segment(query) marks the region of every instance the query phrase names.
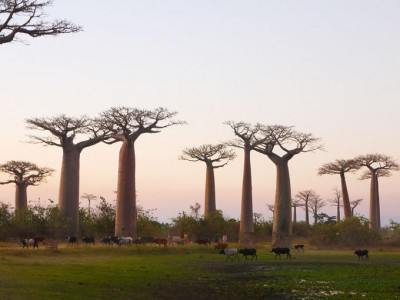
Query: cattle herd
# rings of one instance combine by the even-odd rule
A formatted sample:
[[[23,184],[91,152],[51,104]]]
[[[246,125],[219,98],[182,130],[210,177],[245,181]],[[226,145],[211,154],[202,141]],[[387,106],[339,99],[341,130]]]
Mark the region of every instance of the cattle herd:
[[[128,246],[133,245],[143,245],[150,244],[164,246],[183,245],[184,241],[178,236],[170,236],[167,238],[155,238],[148,236],[142,237],[135,239],[131,237],[120,237],[111,236],[101,239],[100,243],[104,245],[116,245],[120,246],[124,245]],[[251,256],[251,260],[257,260],[257,250],[254,248],[228,248],[228,244],[225,242],[221,243],[219,242],[215,244],[214,249],[219,251],[219,253],[224,255],[226,261],[230,261],[239,260],[241,254],[247,261]],[[22,244],[23,248],[29,248],[29,246],[35,248],[39,248],[39,244],[46,245],[46,239],[43,237],[33,237],[35,238],[23,239],[18,242]],[[287,247],[275,247],[270,251],[275,254],[275,258],[281,258],[281,255],[286,255],[286,259],[292,259],[291,253],[291,249]],[[369,251],[365,249],[363,250],[357,250],[353,253],[358,256],[358,260],[369,260]],[[95,237],[83,237],[81,242],[87,246],[95,246]],[[79,242],[77,236],[71,236],[67,238],[67,246],[78,246]],[[194,242],[199,245],[205,245],[203,246],[211,245],[211,241],[208,239],[198,239]],[[294,249],[298,252],[304,252],[305,244],[295,244]]]

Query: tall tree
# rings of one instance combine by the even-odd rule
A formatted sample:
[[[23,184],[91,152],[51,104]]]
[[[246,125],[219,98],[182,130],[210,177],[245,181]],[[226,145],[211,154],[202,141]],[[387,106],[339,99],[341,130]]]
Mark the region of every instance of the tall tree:
[[[102,128],[100,120],[93,120],[85,116],[77,117],[69,117],[63,114],[52,118],[36,118],[26,119],[28,129],[44,131],[50,135],[44,137],[36,136],[30,136],[32,142],[59,147],[62,149],[62,162],[58,201],[58,205],[60,210],[63,215],[70,219],[71,223],[71,234],[77,234],[79,227],[79,192],[80,156],[83,149],[95,145],[108,137],[106,131]],[[78,141],[75,140],[82,139]]]
[[[272,246],[291,246],[292,242],[292,214],[291,207],[292,203],[290,179],[288,163],[295,155],[306,152],[311,152],[322,149],[322,145],[319,144],[320,139],[315,137],[311,134],[307,133],[301,133],[294,130],[293,127],[277,125],[271,126],[264,126],[262,131],[263,135],[261,139],[262,143],[256,146],[253,150],[265,155],[275,164],[277,172],[275,202],[275,207],[273,223]]]
[[[158,108],[153,110],[149,110],[125,107],[114,107],[100,114],[105,122],[105,127],[112,132],[110,140],[104,142],[110,144],[118,142],[122,142],[119,154],[118,179],[117,189],[115,235],[119,236],[123,235],[136,236],[137,232],[136,182],[136,171],[135,142],[142,134],[149,133],[158,133],[165,128],[180,124],[185,124],[185,122],[174,120],[177,112],[170,112],[165,108]]]
[[[376,229],[381,229],[380,218],[380,206],[378,181],[378,177],[387,177],[391,176],[391,171],[398,171],[400,167],[398,163],[391,157],[383,154],[373,153],[375,154],[369,154],[356,157],[355,159],[360,167],[365,167],[369,170],[360,178],[363,179],[371,179],[370,188],[370,227]]]
[[[0,165],[0,171],[8,174],[14,177],[13,178],[3,182],[0,182],[0,184],[7,184],[14,183],[16,187],[15,198],[15,210],[18,211],[27,209],[27,186],[36,186],[41,183],[46,181],[46,177],[51,175],[55,171],[49,168],[43,167],[38,167],[36,164],[24,161],[9,161],[5,163]]]
[[[303,202],[303,205],[302,205],[305,212],[305,220],[307,225],[310,225],[309,213],[310,209],[310,200],[318,196],[317,195],[315,191],[311,189],[309,190],[304,190],[299,192],[295,195],[295,199],[301,201],[299,202]]]
[[[97,200],[97,196],[96,196],[92,194],[89,194],[85,193],[80,197],[87,200],[88,202],[88,216],[90,219],[91,215],[91,201]]]
[[[320,196],[321,195],[315,194],[316,195],[309,200],[310,206],[310,208],[313,214],[314,220],[314,226],[317,225],[318,221],[318,213],[320,209],[326,205],[326,204],[325,200]]]
[[[357,206],[361,203],[363,199],[358,199],[350,201],[351,207],[351,211],[353,217],[354,215],[354,211]]]
[[[337,188],[335,189],[334,190],[334,196],[332,199],[328,199],[328,203],[329,202],[333,204],[331,205],[336,207],[337,214],[336,212],[336,219],[337,223],[340,223],[340,218],[341,220],[340,213],[340,208],[343,207],[342,193]]]
[[[229,121],[224,123],[233,129],[236,139],[226,144],[230,146],[239,148],[244,150],[244,165],[242,186],[241,209],[239,236],[239,243],[251,245],[254,244],[254,230],[253,215],[252,192],[252,182],[251,167],[250,152],[263,141],[256,138],[256,135],[259,134],[261,127],[259,124],[253,125],[243,122],[237,122]]]
[[[205,197],[204,216],[208,217],[211,213],[216,211],[216,195],[215,182],[214,169],[223,167],[230,161],[234,159],[237,155],[231,150],[227,149],[227,146],[223,144],[211,145],[212,144],[208,144],[197,147],[183,149],[183,154],[178,158],[181,160],[191,161],[194,162],[201,161],[206,164],[206,174],[205,193]]]
[[[46,13],[43,11],[51,5],[53,1],[49,0],[0,0],[0,44],[8,43],[14,41],[22,41],[17,37],[23,35],[29,36],[34,38],[37,37],[50,35],[51,36],[56,36],[62,34],[80,32],[82,28],[66,20],[56,20],[51,22],[45,21]]]
[[[336,174],[340,175],[341,183],[341,191],[343,199],[344,214],[344,218],[346,219],[352,216],[351,211],[350,200],[348,191],[345,177],[345,173],[349,172],[353,172],[359,169],[360,167],[354,159],[349,159],[345,160],[341,159],[334,162],[325,164],[321,167],[320,167],[318,171],[318,175],[322,175],[329,174],[329,175]]]
[[[305,205],[300,202],[302,202],[301,200],[297,198],[298,199],[292,199],[293,215],[293,223],[297,223],[297,208]]]

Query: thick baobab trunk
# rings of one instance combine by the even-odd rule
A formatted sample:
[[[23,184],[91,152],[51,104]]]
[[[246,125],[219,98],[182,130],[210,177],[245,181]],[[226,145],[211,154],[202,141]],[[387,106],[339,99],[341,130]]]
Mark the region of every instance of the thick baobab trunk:
[[[297,219],[296,206],[293,206],[293,223],[297,223]]]
[[[211,213],[216,211],[216,199],[215,184],[214,169],[211,163],[207,163],[206,174],[205,196],[205,208],[204,213],[205,217],[208,217]]]
[[[337,223],[340,223],[340,207],[338,204],[337,209],[337,216],[336,218],[337,220],[336,219]]]
[[[119,154],[118,182],[117,193],[115,233],[116,236],[127,236],[136,237],[137,223],[136,195],[135,180],[135,157],[134,142],[129,140],[125,140],[122,145]]]
[[[376,196],[376,212],[377,228],[379,229],[381,228],[380,211],[380,204],[379,191],[379,187],[378,176],[376,176],[376,190],[375,188]]]
[[[70,223],[70,235],[77,235],[79,228],[79,187],[80,151],[72,144],[63,147],[63,155],[60,181],[58,205],[61,213],[66,217],[67,217]]]
[[[308,227],[310,225],[309,218],[309,210],[308,199],[308,195],[307,198],[305,200],[305,218],[307,220],[305,220]]]
[[[375,173],[371,173],[370,193],[370,228],[378,229],[377,208],[377,177]]]
[[[285,247],[290,247],[292,243],[292,230],[291,191],[289,170],[288,165],[288,161],[284,160],[279,160],[281,161],[275,162],[277,170],[276,192],[275,199],[275,206],[273,223],[272,242],[272,246]]]
[[[350,202],[347,186],[344,173],[341,173],[340,176],[341,180],[341,184],[343,201],[344,215],[344,219],[346,219],[352,216]]]
[[[252,194],[252,180],[251,173],[250,150],[247,144],[244,150],[244,167],[242,187],[241,217],[240,219],[239,242],[241,244],[249,245],[250,246],[254,244],[254,232],[253,217]]]
[[[16,184],[15,199],[15,211],[27,210],[27,185],[23,183],[18,183]]]

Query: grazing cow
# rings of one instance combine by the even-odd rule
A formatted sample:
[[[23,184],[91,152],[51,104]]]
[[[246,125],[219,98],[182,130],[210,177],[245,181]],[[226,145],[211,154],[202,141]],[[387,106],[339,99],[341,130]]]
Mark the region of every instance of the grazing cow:
[[[304,244],[297,244],[293,247],[299,252],[304,252]]]
[[[42,243],[42,245],[46,245],[46,239],[44,237],[38,236],[39,237],[34,237],[34,240],[37,245],[38,245],[40,241]]]
[[[133,243],[133,238],[131,237],[120,237],[118,241],[118,244],[119,246],[124,245],[132,245]]]
[[[99,241],[103,244],[107,245],[111,245],[112,240],[111,237],[106,237],[100,240],[102,241]]]
[[[357,250],[353,253],[358,256],[358,260],[360,260],[360,257],[363,261],[364,259],[364,255],[366,259],[369,259],[368,253],[370,252],[367,250]]]
[[[290,249],[286,247],[282,248],[278,247],[274,248],[272,248],[271,252],[274,252],[276,254],[275,259],[278,255],[280,259],[281,258],[280,254],[285,254],[288,256],[285,258],[291,258]]]
[[[152,236],[143,236],[145,237],[141,237],[137,240],[136,239],[135,242],[137,241],[137,243],[140,244],[144,245],[147,244],[153,243],[154,239]]]
[[[239,260],[238,251],[238,249],[234,248],[228,248],[226,249],[221,249],[219,253],[222,254],[224,254],[226,258],[226,262],[229,258],[229,260],[234,261],[235,259]]]
[[[85,244],[88,245],[92,244],[94,247],[95,241],[94,237],[83,237],[82,239]]]
[[[164,245],[165,248],[167,246],[167,242],[168,242],[166,238],[155,238],[154,240],[153,238],[153,243],[157,245]]]
[[[20,240],[20,242],[23,246],[23,248],[29,248],[29,246],[33,246],[33,248],[38,248],[38,244],[37,243],[36,244],[34,239],[24,239]]]
[[[246,256],[252,256],[252,261],[254,258],[255,257],[257,261],[257,258],[256,249],[254,248],[243,248],[245,249],[240,249],[239,248],[238,253],[243,255],[244,257],[245,255],[246,260],[249,258]]]
[[[73,245],[78,245],[78,240],[76,236],[71,236],[69,237],[68,238],[68,246]]]
[[[194,242],[197,243],[199,245],[204,245],[204,246],[212,244],[210,243],[212,242],[208,239],[198,239]]]
[[[119,237],[111,236],[108,238],[110,239],[110,243],[115,244],[117,244],[118,246],[120,238]]]
[[[228,246],[228,244],[220,243],[219,243],[215,245],[214,248],[216,250],[226,249]]]

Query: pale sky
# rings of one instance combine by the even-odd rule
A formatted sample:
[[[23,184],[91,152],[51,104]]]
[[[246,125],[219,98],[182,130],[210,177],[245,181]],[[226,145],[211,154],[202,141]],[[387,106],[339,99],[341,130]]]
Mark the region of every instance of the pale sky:
[[[141,136],[137,142],[137,189],[140,205],[147,209],[157,208],[154,214],[160,221],[168,222],[197,201],[204,207],[205,164],[177,160],[183,148],[223,142],[234,138],[233,131],[224,122],[228,120],[294,126],[299,132],[309,132],[322,139],[326,151],[296,155],[290,163],[292,195],[302,190],[313,189],[325,199],[334,198],[333,188],[340,187],[339,175],[317,176],[317,169],[324,163],[370,153],[382,153],[399,160],[400,151],[398,114],[400,110],[400,2],[396,0],[322,1],[232,1],[151,1],[55,0],[48,19],[64,18],[84,27],[84,31],[77,34],[32,39],[24,36],[25,45],[17,42],[0,46],[1,151],[0,164],[10,160],[24,160],[55,169],[55,174],[40,186],[28,188],[28,199],[48,204],[47,199],[57,200],[62,149],[24,143],[29,135],[37,132],[26,130],[24,120],[31,117],[52,117],[63,113],[70,116],[88,115],[93,116],[113,106],[128,106],[150,109],[162,106],[178,113],[178,119],[187,121],[188,125],[171,127],[158,134]],[[111,202],[115,197],[119,144],[94,146],[83,151],[81,159],[81,179],[80,194],[87,193],[103,196]],[[215,171],[217,206],[226,216],[239,219],[240,213],[243,155],[238,149],[236,160]],[[274,203],[275,183],[275,167],[266,156],[253,152],[252,156],[253,210],[268,219],[272,216],[265,205]],[[399,173],[394,173],[392,177],[380,179],[381,216],[383,225],[387,225],[390,219],[399,222]],[[364,198],[356,212],[369,217],[369,182],[357,179],[362,172],[346,176],[351,200]],[[14,203],[14,186],[0,186],[0,201]],[[322,211],[335,216],[335,208],[329,204]],[[304,218],[303,210],[298,210],[299,219]],[[87,201],[82,199],[82,206],[87,207]],[[8,177],[0,174],[0,181]]]

